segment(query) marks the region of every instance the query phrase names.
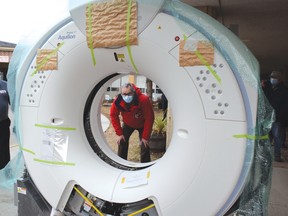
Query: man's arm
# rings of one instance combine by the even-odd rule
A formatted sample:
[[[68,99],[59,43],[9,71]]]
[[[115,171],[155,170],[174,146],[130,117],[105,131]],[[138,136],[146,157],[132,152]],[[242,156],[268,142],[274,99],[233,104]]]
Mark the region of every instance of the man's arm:
[[[110,109],[110,117],[111,123],[114,129],[116,134],[119,136],[123,135],[122,134],[122,129],[119,117],[120,112],[119,111],[116,106],[114,102],[113,102]]]
[[[149,140],[151,135],[152,129],[154,122],[154,113],[152,104],[149,98],[146,99],[148,100],[143,101],[142,110],[144,117],[145,120],[144,124],[144,128],[142,136],[142,139]]]

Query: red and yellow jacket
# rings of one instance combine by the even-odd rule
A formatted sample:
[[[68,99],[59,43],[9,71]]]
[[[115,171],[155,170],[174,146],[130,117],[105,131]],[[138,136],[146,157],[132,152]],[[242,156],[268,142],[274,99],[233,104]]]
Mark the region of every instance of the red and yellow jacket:
[[[141,93],[140,89],[134,85],[133,86],[135,90],[135,94],[133,100],[129,105],[124,102],[122,98],[121,94],[116,97],[111,106],[110,111],[110,116],[111,122],[117,135],[119,136],[123,134],[119,116],[120,113],[124,123],[130,127],[135,128],[144,128],[142,136],[143,139],[149,140],[152,131],[152,127],[154,122],[154,113],[152,105],[150,100],[148,96]]]

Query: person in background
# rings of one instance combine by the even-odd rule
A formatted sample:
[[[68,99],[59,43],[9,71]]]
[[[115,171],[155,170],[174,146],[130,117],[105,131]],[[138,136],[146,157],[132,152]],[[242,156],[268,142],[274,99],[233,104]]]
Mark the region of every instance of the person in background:
[[[263,91],[274,110],[276,117],[275,122],[273,122],[271,130],[269,135],[271,142],[274,141],[274,151],[275,161],[280,162],[282,161],[281,154],[281,149],[285,142],[285,138],[287,122],[288,118],[288,92],[287,88],[284,84],[283,79],[283,74],[279,71],[272,71],[269,82],[262,81],[262,85]]]
[[[10,141],[10,120],[8,116],[8,112],[9,104],[10,104],[9,97],[7,89],[7,82],[0,80],[0,169],[2,169],[9,163],[10,159],[10,149],[9,145]]]
[[[140,90],[140,89],[133,84],[129,83],[125,83],[121,88],[121,94],[118,95],[113,102],[110,109],[110,117],[112,125],[117,135],[119,136],[117,141],[118,147],[118,155],[122,158],[127,160],[128,151],[129,145],[129,139],[134,130],[136,130],[139,132],[139,136],[141,147],[141,163],[147,162],[151,162],[150,154],[149,141],[154,121],[154,113],[152,104],[148,96],[144,95]],[[121,113],[123,123],[121,127],[121,125],[119,117]]]

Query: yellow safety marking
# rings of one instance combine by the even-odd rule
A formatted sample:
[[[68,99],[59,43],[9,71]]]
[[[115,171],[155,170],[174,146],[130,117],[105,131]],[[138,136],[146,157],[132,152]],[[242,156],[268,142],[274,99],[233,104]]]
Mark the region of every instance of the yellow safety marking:
[[[40,127],[44,128],[53,129],[64,130],[69,131],[76,130],[76,128],[64,127],[59,126],[45,125],[39,124],[35,124],[36,127]]]
[[[240,134],[236,135],[233,135],[233,137],[238,138],[245,138],[253,140],[265,140],[269,139],[269,135],[260,136],[256,136],[247,134]]]
[[[57,50],[61,49],[59,48],[63,46],[64,42],[61,42],[63,43],[59,43],[61,44],[48,55],[42,60],[40,64],[36,66],[36,68],[31,75],[32,76],[34,76],[44,64],[46,64],[49,59],[57,52],[59,51]]]
[[[123,58],[124,60],[125,56],[124,54],[117,54],[118,59],[119,58]]]
[[[71,166],[75,166],[75,163],[65,162],[54,161],[44,160],[36,158],[34,158],[34,161],[42,163],[50,164],[55,165],[62,165]]]
[[[21,150],[32,154],[35,155],[35,152],[31,150],[21,147],[20,148]]]
[[[151,178],[150,177],[150,171],[148,171],[147,174],[147,179]]]
[[[23,187],[17,187],[17,193],[23,194],[26,195],[27,193],[27,189]]]
[[[96,207],[95,207],[91,201],[85,196],[84,196],[79,189],[74,186],[75,191],[88,203],[89,203],[94,210],[101,216],[104,216],[104,214],[100,212],[100,210]]]
[[[142,212],[151,208],[155,207],[155,204],[152,204],[148,206],[135,212],[128,215],[129,216],[133,216],[138,214]]]
[[[122,185],[123,184],[125,183],[125,179],[127,178],[123,177],[121,181]]]
[[[92,9],[91,8],[92,4],[93,3],[89,2],[88,7],[88,22],[89,38],[89,46],[92,58],[93,63],[94,67],[96,64],[96,60],[94,52],[93,44],[92,29],[92,11],[91,13]]]
[[[128,9],[127,17],[126,28],[126,44],[130,60],[137,74],[138,72],[138,70],[134,62],[134,60],[132,56],[130,44],[130,40],[129,36],[130,28],[131,12],[132,0],[129,0]]]
[[[120,62],[125,62],[125,55],[123,54],[117,54],[117,57]]]
[[[203,64],[204,64],[216,79],[221,85],[221,79],[217,74],[212,68],[203,56],[197,49],[195,52],[195,53],[202,63]]]

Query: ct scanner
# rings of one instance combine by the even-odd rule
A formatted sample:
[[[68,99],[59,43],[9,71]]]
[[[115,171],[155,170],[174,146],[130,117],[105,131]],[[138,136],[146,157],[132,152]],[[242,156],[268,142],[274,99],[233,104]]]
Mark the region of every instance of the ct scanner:
[[[70,1],[70,16],[60,21],[50,29],[32,46],[18,70],[16,92],[19,101],[17,130],[28,172],[40,193],[56,212],[64,214],[66,206],[79,215],[79,210],[84,201],[93,197],[96,201],[92,207],[95,211],[94,215],[224,215],[238,199],[245,185],[253,157],[253,139],[248,139],[252,134],[256,125],[257,103],[257,84],[258,68],[250,66],[254,58],[241,42],[218,23],[199,11],[177,1],[149,0],[138,0],[138,45],[117,46],[91,49],[87,44],[85,14],[88,3],[84,1]],[[126,74],[141,74],[152,80],[163,90],[169,101],[173,115],[173,134],[169,148],[162,158],[153,162],[142,164],[123,160],[113,153],[106,143],[101,124],[101,103],[107,87],[115,80]],[[185,40],[194,42],[207,41],[214,45],[214,63],[192,66],[179,66],[180,41]],[[41,70],[37,62],[37,52],[39,50],[51,50],[57,54],[57,69]],[[50,60],[51,55],[44,57],[44,63]],[[122,61],[115,57],[122,55]]]

